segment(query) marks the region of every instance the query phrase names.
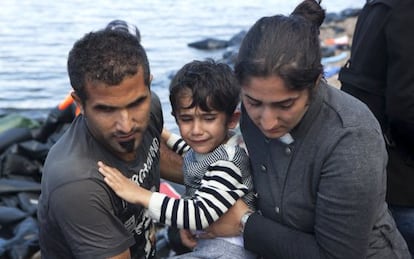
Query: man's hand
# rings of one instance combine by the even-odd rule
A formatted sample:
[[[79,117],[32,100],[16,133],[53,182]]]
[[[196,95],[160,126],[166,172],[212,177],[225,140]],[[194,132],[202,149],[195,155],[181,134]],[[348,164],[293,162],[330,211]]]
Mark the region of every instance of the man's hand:
[[[241,218],[249,209],[247,205],[243,200],[239,199],[228,211],[215,222],[209,226],[206,230],[207,234],[205,237],[209,237],[208,238],[220,236],[222,237],[231,236],[236,236],[240,235],[241,231],[241,224],[240,222]]]
[[[184,229],[180,229],[180,236],[182,244],[187,247],[191,249],[193,249],[197,244],[197,240],[193,234],[192,234],[190,230]]]

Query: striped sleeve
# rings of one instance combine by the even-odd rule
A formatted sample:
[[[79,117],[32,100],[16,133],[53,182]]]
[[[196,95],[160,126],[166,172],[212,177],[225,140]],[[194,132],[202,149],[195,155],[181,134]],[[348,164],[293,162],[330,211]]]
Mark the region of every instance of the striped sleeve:
[[[178,135],[174,133],[171,133],[166,143],[168,147],[172,149],[173,151],[182,156],[190,149],[190,146]]]
[[[248,191],[247,186],[242,183],[242,177],[241,170],[233,163],[229,161],[220,160],[211,165],[202,180],[200,189],[196,191],[194,196],[189,199],[175,199],[159,193],[153,193],[150,200],[149,209],[150,216],[154,219],[160,222],[171,226],[193,230],[201,230],[207,227],[225,213],[237,200],[245,195]]]

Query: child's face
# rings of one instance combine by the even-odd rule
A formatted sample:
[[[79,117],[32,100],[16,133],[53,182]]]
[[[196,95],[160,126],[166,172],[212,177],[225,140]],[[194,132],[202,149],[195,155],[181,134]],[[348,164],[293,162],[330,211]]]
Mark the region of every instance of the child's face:
[[[192,100],[191,96],[186,95],[180,99],[179,108],[176,113],[176,120],[182,137],[189,146],[197,153],[208,153],[212,151],[220,145],[227,141],[228,125],[228,119],[225,113],[214,110],[208,112],[202,110],[197,106],[189,109],[181,107],[187,107],[191,104]]]

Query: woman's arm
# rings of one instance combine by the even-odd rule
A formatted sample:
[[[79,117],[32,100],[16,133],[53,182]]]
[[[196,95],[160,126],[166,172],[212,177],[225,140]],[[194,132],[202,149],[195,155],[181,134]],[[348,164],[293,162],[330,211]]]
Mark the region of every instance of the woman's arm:
[[[312,232],[304,232],[267,218],[257,213],[252,214],[247,221],[244,231],[245,248],[268,258],[366,258],[366,254],[369,243],[369,238],[379,214],[385,205],[385,174],[386,152],[380,132],[370,128],[351,131],[343,135],[335,144],[322,166],[320,180],[316,195],[314,228]],[[208,229],[216,236],[225,236],[237,230],[237,223],[227,232],[223,232],[223,227],[215,226],[226,219],[227,215],[234,215],[233,219],[228,219],[228,222],[239,222],[243,211],[234,214],[233,208]]]

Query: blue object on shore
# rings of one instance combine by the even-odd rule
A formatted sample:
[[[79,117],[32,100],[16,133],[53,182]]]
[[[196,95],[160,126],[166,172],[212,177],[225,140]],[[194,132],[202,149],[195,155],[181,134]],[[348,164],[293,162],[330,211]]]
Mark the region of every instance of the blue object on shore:
[[[341,52],[340,54],[333,56],[327,57],[323,57],[321,61],[322,65],[325,65],[329,63],[339,62],[340,61],[347,58],[348,57],[348,53],[346,52]]]
[[[341,68],[340,66],[328,66],[330,67],[325,67],[324,70],[324,74],[325,78],[329,78],[339,73],[339,72]]]

